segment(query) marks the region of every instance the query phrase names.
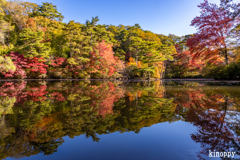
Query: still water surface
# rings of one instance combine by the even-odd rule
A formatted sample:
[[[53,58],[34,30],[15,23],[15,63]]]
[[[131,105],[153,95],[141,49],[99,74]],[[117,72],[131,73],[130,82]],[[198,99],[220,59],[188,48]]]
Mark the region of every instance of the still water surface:
[[[38,160],[42,159],[49,160],[57,159],[108,160],[157,160],[161,159],[165,160],[190,159],[221,159],[219,158],[209,158],[209,150],[216,151],[226,151],[237,152],[233,159],[238,159],[240,154],[240,86],[233,86],[215,85],[202,82],[160,82],[162,81],[136,83],[132,82],[77,81],[73,82],[24,82],[0,82],[0,159],[31,159]]]

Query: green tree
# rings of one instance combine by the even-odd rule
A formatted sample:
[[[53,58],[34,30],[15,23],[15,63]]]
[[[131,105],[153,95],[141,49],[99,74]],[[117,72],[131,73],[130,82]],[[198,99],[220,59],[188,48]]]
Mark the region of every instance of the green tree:
[[[35,9],[34,10],[32,16],[41,16],[49,18],[48,19],[61,21],[65,18],[64,17],[61,13],[58,12],[57,7],[58,6],[56,6],[51,3],[45,2],[46,3],[42,2],[44,3]]]
[[[31,29],[25,28],[22,33],[20,33],[18,42],[19,46],[19,51],[27,57],[31,58],[36,57],[41,57],[48,58],[50,53],[51,49],[46,43],[42,43],[43,39],[44,32],[41,30],[37,30],[35,31]]]
[[[81,57],[83,61],[88,61],[88,57],[90,50],[89,43],[90,37],[85,35],[84,34],[86,33],[82,32],[82,28],[85,26],[79,23],[75,23],[74,21],[70,21],[66,26],[64,29],[65,39],[66,37],[67,41],[66,45],[69,49],[69,56],[72,57]]]
[[[44,38],[44,42],[49,42],[51,47],[51,54],[54,56],[67,58],[69,53],[67,53],[69,50],[66,45],[67,41],[67,38],[65,32],[66,25],[65,23],[54,20],[49,19],[45,17],[39,16],[38,17],[34,17],[33,20],[35,21],[39,28],[43,28],[45,31]]]

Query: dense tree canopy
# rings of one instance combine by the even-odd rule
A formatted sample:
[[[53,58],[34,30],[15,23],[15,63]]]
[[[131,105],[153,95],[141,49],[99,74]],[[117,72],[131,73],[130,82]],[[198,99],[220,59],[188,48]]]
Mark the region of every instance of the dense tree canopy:
[[[195,17],[190,25],[197,27],[197,33],[182,36],[178,36],[173,34],[166,35],[158,34],[142,29],[140,25],[136,24],[129,26],[120,25],[116,26],[112,25],[98,24],[100,18],[94,17],[84,23],[80,23],[73,20],[66,23],[62,22],[64,16],[58,11],[57,6],[49,2],[45,2],[40,5],[34,3],[15,0],[9,1],[1,0],[0,5],[0,55],[4,56],[8,55],[12,52],[17,52],[25,57],[30,62],[32,58],[44,58],[44,65],[48,65],[48,69],[45,78],[78,78],[82,77],[95,78],[102,78],[107,76],[95,75],[93,73],[103,61],[99,61],[93,58],[97,46],[103,42],[112,48],[113,56],[109,61],[116,60],[115,69],[105,68],[109,71],[115,70],[108,78],[142,78],[146,79],[155,78],[164,78],[165,74],[169,77],[182,77],[198,75],[201,76],[206,76],[219,66],[223,68],[224,64],[238,63],[240,56],[240,47],[239,37],[240,33],[239,20],[239,5],[231,0],[222,0],[220,5],[212,4],[205,0],[199,6],[201,10],[200,16]],[[60,58],[65,58],[64,62],[61,66],[61,70],[52,77],[53,70],[58,68],[51,68],[51,61],[56,61]],[[74,74],[84,72],[83,76],[74,76]],[[187,57],[188,61],[182,59],[187,55],[184,53],[189,53]],[[193,68],[195,68],[195,74],[190,74]],[[109,56],[101,55],[101,58]],[[200,68],[198,64],[204,64]],[[186,64],[181,66],[178,64]],[[192,69],[188,69],[189,65]]]
[[[0,47],[1,55],[7,55],[11,52],[17,52],[27,58],[29,63],[34,58],[44,58],[44,65],[49,65],[51,61],[56,61],[60,58],[65,58],[62,68],[57,77],[62,77],[74,78],[77,73],[84,73],[85,77],[104,78],[120,78],[124,76],[131,77],[141,77],[150,78],[156,75],[162,75],[154,78],[161,78],[165,69],[164,70],[165,61],[172,59],[172,55],[176,53],[174,45],[174,35],[165,37],[142,29],[139,24],[128,26],[120,25],[118,26],[98,24],[99,18],[94,16],[84,24],[73,21],[66,23],[61,22],[64,18],[62,14],[58,11],[56,6],[47,2],[40,5],[28,2],[21,2],[16,0],[14,1],[1,1],[1,6],[0,25],[5,27],[0,29]],[[96,49],[102,42],[111,47],[109,51],[105,52]],[[107,77],[100,74],[95,75],[100,65],[108,72]],[[50,66],[47,72],[49,72],[45,77],[51,77],[54,69]],[[130,58],[134,59],[136,63],[130,63],[126,66]],[[117,63],[114,65],[104,65],[105,62]],[[98,73],[106,73],[101,71]],[[102,53],[97,53],[99,51]]]

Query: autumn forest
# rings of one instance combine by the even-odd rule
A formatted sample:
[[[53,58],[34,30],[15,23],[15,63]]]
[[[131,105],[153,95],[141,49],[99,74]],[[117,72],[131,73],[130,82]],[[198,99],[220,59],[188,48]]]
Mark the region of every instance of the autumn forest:
[[[240,56],[240,4],[232,0],[219,0],[219,4],[210,3],[206,0],[201,0],[197,7],[200,11],[196,17],[190,17],[189,25],[196,29],[195,33],[184,35],[155,33],[142,28],[141,24],[122,25],[120,20],[119,25],[105,24],[100,24],[101,16],[94,15],[82,23],[73,20],[67,21],[58,4],[47,2],[40,4],[19,0],[0,0],[0,159],[56,159],[60,160],[71,159],[132,159],[142,160],[151,159],[209,159],[209,150],[223,152],[228,151],[234,153],[236,159],[240,157],[240,80]]]
[[[143,30],[139,24],[128,26],[120,25],[116,26],[112,25],[98,24],[99,17],[94,17],[90,20],[87,20],[85,24],[73,21],[66,23],[63,22],[64,16],[58,12],[57,8],[54,4],[46,2],[39,5],[34,3],[20,1],[16,0],[12,1],[0,0],[0,77],[8,79],[23,79],[25,78],[36,79],[46,78],[57,79],[143,79],[180,78],[204,78],[227,79],[229,80],[240,79],[240,63],[239,36],[240,32],[239,17],[240,9],[238,4],[228,0],[221,0],[220,5],[212,4],[205,0],[198,6],[201,10],[200,15],[194,18],[191,23],[197,30],[198,32],[183,36],[157,34],[147,30]]]

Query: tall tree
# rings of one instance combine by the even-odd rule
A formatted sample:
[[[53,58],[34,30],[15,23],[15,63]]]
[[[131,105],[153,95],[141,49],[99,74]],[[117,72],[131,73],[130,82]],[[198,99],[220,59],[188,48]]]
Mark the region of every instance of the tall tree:
[[[90,54],[92,55],[91,60],[91,67],[93,71],[93,76],[97,76],[95,75],[100,74],[100,76],[98,75],[98,77],[105,78],[112,76],[116,70],[116,61],[113,54],[112,47],[110,44],[106,44],[104,40],[100,43],[100,41],[97,46],[95,46],[92,53]]]
[[[187,44],[190,48],[190,52],[193,53],[193,58],[197,58],[204,57],[205,60],[210,60],[208,59],[216,58],[216,56],[220,55],[224,56],[225,60],[225,63],[228,64],[229,62],[229,55],[227,43],[227,38],[234,24],[235,20],[230,16],[229,11],[215,4],[210,3],[209,4],[207,0],[203,0],[205,1],[198,6],[201,10],[201,15],[193,19],[191,25],[196,27],[198,32],[194,34],[194,36],[188,39]]]
[[[99,20],[98,16],[96,17],[92,17],[92,19],[91,21],[87,20],[85,25],[86,26],[82,27],[82,31],[84,32],[84,36],[87,37],[88,44],[89,45],[85,47],[86,51],[88,48],[89,52],[89,59],[92,59],[92,53],[95,47],[104,40],[104,42],[111,44],[113,43],[115,39],[114,38],[114,34],[107,30],[106,26],[104,25],[97,25],[97,23]],[[92,65],[91,68],[93,67]]]
[[[85,37],[86,38],[81,31],[81,28],[83,25],[79,23],[75,23],[74,21],[70,21],[66,26],[64,30],[65,30],[65,37],[67,40],[66,46],[69,48],[69,56],[72,57],[70,58],[79,56],[84,52],[83,48],[84,44],[88,42],[85,41]]]
[[[46,3],[42,2],[44,3],[35,9],[34,10],[32,16],[40,16],[47,17],[49,19],[61,21],[65,18],[64,17],[59,11],[58,13],[57,7],[58,6],[56,6],[51,3],[45,2]]]
[[[7,36],[7,33],[10,29],[11,28],[9,23],[7,22],[6,22],[5,18],[5,14],[3,8],[6,4],[6,1],[5,0],[1,0],[0,3],[0,42],[4,47],[5,45],[5,40]]]
[[[238,21],[238,23],[232,31],[231,30],[230,36],[232,39],[229,44],[229,47],[232,53],[233,53],[234,59],[235,61],[239,61],[240,57],[240,41],[239,37],[240,33],[240,26],[239,22],[240,18],[240,3],[232,0],[221,0],[221,4],[220,4],[223,9],[228,10],[228,15],[232,17],[232,21]]]
[[[6,1],[5,0],[1,0],[0,3],[0,20],[3,20],[5,14],[4,11],[3,7],[6,5]]]
[[[15,1],[7,1],[7,2],[4,6],[4,11],[8,17],[8,21],[13,23],[17,28],[17,30],[21,30],[25,27],[24,26],[26,23],[28,16],[27,12],[26,11],[26,10],[22,4],[22,2],[18,0],[13,0]]]

